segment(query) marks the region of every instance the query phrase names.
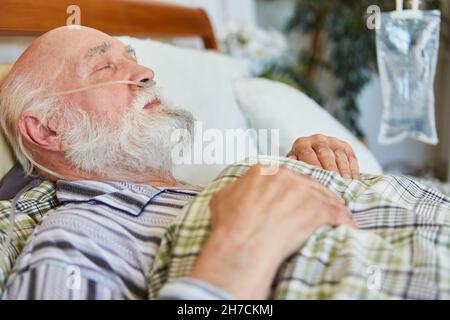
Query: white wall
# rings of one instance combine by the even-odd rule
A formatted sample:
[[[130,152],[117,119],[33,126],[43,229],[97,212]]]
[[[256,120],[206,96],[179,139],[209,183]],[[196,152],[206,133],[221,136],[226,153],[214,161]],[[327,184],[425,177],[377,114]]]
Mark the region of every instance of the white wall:
[[[219,30],[221,26],[230,22],[235,22],[250,25],[256,25],[256,17],[255,0],[163,0],[161,1],[166,2],[183,5],[201,7],[206,10],[211,20],[215,30]]]

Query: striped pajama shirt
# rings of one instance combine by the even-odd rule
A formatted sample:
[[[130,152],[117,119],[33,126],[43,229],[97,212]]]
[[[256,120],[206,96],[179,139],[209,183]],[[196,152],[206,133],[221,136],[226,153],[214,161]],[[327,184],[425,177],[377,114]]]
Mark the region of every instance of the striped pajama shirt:
[[[2,299],[148,299],[148,275],[161,240],[168,226],[181,211],[184,206],[196,197],[199,190],[167,188],[118,182],[78,181],[58,181],[56,189],[58,199],[62,205],[51,211],[35,229],[8,279]],[[184,278],[167,285],[159,298],[176,299],[224,299],[230,296],[203,282],[188,278]]]

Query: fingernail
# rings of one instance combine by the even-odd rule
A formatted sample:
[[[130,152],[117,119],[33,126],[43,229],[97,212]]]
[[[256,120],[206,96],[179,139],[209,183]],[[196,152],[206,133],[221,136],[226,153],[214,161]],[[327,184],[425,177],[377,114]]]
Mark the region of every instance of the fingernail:
[[[345,174],[344,173],[343,178],[347,179],[351,179],[351,176],[349,174]]]

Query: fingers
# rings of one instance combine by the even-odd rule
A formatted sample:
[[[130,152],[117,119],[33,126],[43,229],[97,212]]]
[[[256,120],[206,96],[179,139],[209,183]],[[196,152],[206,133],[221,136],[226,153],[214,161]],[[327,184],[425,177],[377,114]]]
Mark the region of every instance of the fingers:
[[[294,191],[293,189],[298,192],[302,192],[301,188],[308,188],[320,193],[323,198],[329,201],[334,201],[337,203],[344,204],[345,200],[341,197],[336,194],[319,182],[313,177],[296,172],[287,168],[280,168],[277,175],[286,181],[284,185],[279,181],[277,185],[268,182],[264,191],[273,191],[277,188],[283,188],[282,192]],[[286,187],[289,181],[291,181],[290,187]]]
[[[358,179],[360,178],[360,174],[359,165],[357,158],[352,148],[348,143],[342,142],[341,141],[341,145],[346,154],[349,163],[350,171],[351,171],[352,179]]]
[[[341,149],[337,149],[335,152],[335,156],[338,169],[341,176],[346,179],[351,179],[352,177],[352,171],[351,169],[349,160],[345,151]]]
[[[358,179],[360,178],[360,174],[359,165],[356,156],[352,155],[350,155],[349,157],[348,155],[350,169],[352,174],[352,178],[354,179]]]
[[[266,205],[274,200],[274,196],[280,189],[284,189],[283,186],[283,180],[286,180],[290,170],[283,168],[279,168],[277,173],[273,175],[263,175],[262,173],[264,168],[268,168],[268,165],[258,163],[250,168],[244,176],[247,181],[246,185],[242,189],[247,193],[259,199],[259,205]]]
[[[345,204],[345,200],[341,197],[330,190],[315,179],[314,177],[301,174],[294,172],[296,176],[296,180],[297,185],[300,185],[308,190],[314,191],[318,193],[323,201],[337,204],[341,205]]]
[[[341,197],[337,195],[333,192],[324,186],[313,178],[312,179],[312,180],[305,181],[304,183],[307,187],[312,189],[320,194],[324,200],[332,201],[342,204],[346,203],[345,202],[345,200]]]
[[[336,163],[336,159],[333,151],[329,147],[329,146],[323,143],[318,143],[320,144],[313,145],[314,150],[321,164],[322,168],[329,171],[338,172],[338,168]]]
[[[356,229],[360,228],[359,227],[356,222],[352,220],[351,212],[347,207],[328,205],[325,213],[326,217],[325,219],[325,223],[335,227],[338,226],[342,225],[346,225]]]
[[[299,160],[317,167],[322,168],[323,168],[321,163],[318,158],[313,148],[312,149],[309,145],[307,146],[301,146],[292,150],[288,155],[288,157],[294,156]]]
[[[344,199],[337,197],[335,196],[337,195],[331,196],[326,195],[319,193],[321,192],[315,192],[311,194],[311,197],[315,199],[316,201],[327,204],[328,205],[339,208],[344,207],[345,207],[345,203]]]
[[[316,150],[328,148],[333,152],[335,163],[337,170],[333,170],[334,166],[327,164],[327,168],[324,167],[324,169],[332,171],[339,172],[341,176],[347,179],[359,179],[360,177],[359,165],[357,159],[351,146],[347,143],[334,138],[329,137],[326,144],[324,141],[316,145],[314,149]],[[323,161],[327,161],[327,163],[331,163],[332,159],[329,151],[322,150],[324,157]],[[319,153],[319,159],[322,163],[322,157]]]
[[[338,139],[319,134],[314,136],[300,138],[296,140],[292,149],[287,156],[292,159],[296,159],[326,170],[336,172],[347,179],[359,179],[360,175],[359,166],[357,159],[351,146],[347,143]]]
[[[286,168],[280,168],[275,176],[261,176],[265,179],[264,190],[258,190],[260,202],[276,201],[280,194],[287,193],[294,193],[297,197],[306,191],[315,192],[323,202],[332,203],[339,205],[345,204],[345,200],[343,198],[336,194],[320,183],[313,177],[302,174]],[[250,169],[253,174],[258,174],[259,170],[263,165],[256,165]],[[249,185],[250,193],[258,187]]]

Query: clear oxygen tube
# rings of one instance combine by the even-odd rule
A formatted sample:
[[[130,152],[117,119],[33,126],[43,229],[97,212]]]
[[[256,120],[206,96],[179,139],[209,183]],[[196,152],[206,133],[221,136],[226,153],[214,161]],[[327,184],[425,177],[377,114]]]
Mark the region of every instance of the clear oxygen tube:
[[[66,95],[76,93],[103,87],[117,84],[121,84],[134,85],[145,88],[150,87],[156,85],[156,82],[152,80],[142,81],[115,80],[117,81],[109,81],[91,85],[75,89],[67,90],[54,93],[43,96],[46,98],[50,97],[54,97]]]
[[[156,85],[156,82],[152,80],[142,81],[136,81],[119,80],[115,81],[111,81],[95,84],[80,88],[62,91],[46,95],[43,98],[56,97],[76,93],[106,86],[118,84],[135,85],[139,87],[146,88],[151,87]],[[2,253],[4,257],[7,256],[8,249],[13,237],[16,213],[16,205],[21,196],[30,189],[38,185],[38,180],[34,180],[33,182],[22,189],[11,201],[11,210],[9,218],[9,223],[4,242],[2,246]],[[18,142],[19,147],[23,155],[37,168],[49,174],[54,177],[62,180],[66,180],[65,177],[37,163],[29,154],[24,147],[21,135],[19,135]]]
[[[45,95],[44,98],[57,97],[71,94],[90,90],[94,89],[118,84],[131,85],[135,85],[142,88],[147,88],[155,86],[156,84],[155,80],[138,81],[118,80],[110,81],[94,84],[79,88],[62,91]],[[56,178],[63,180],[67,180],[63,176],[41,165],[35,161],[33,159],[28,153],[24,147],[23,142],[21,135],[19,135],[18,143],[20,149],[23,154],[34,166]]]

